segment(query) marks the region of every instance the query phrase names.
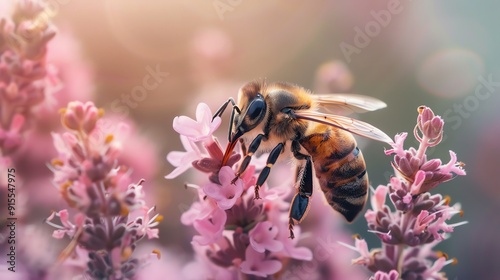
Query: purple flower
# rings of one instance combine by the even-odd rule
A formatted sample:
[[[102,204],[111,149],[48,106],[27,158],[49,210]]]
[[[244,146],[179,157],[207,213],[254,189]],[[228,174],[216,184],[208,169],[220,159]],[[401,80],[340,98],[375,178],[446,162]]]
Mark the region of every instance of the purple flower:
[[[198,198],[181,217],[181,222],[186,225],[192,225],[197,233],[192,240],[193,249],[202,256],[197,256],[198,262],[208,262],[200,265],[208,274],[202,277],[216,278],[223,277],[234,278],[241,274],[248,274],[264,277],[277,273],[289,259],[304,260],[312,260],[312,253],[309,248],[296,246],[301,238],[289,239],[288,219],[289,197],[293,182],[282,187],[271,188],[265,183],[260,188],[261,199],[254,200],[254,189],[258,174],[255,163],[248,166],[245,172],[236,177],[236,164],[242,156],[236,153],[230,155],[227,161],[222,165],[224,153],[218,141],[212,135],[219,122],[217,118],[211,123],[210,110],[202,103],[197,110],[197,122],[185,117],[177,117],[174,121],[174,127],[181,135],[186,150],[192,148],[195,153],[174,154],[177,160],[172,160],[172,153],[167,157],[176,168],[172,173],[176,176],[181,164],[190,164],[198,170],[208,174],[205,181],[199,187],[192,184],[186,184],[196,190]],[[181,122],[187,122],[190,128],[182,131]],[[300,237],[300,226],[295,227],[296,236]],[[199,147],[195,141],[203,141]],[[167,178],[175,177],[170,173]]]
[[[69,130],[81,131],[87,134],[91,133],[94,129],[96,125],[98,118],[103,115],[103,111],[96,108],[92,102],[83,103],[75,101],[69,103],[67,109],[63,109],[61,117],[63,125]]]
[[[68,211],[64,210],[52,215],[47,219],[47,223],[55,227],[54,237],[61,238],[66,234],[73,238],[75,246],[87,251],[87,270],[83,273],[94,278],[134,278],[138,269],[147,259],[141,259],[131,256],[139,240],[145,238],[158,238],[159,231],[156,227],[162,219],[161,214],[151,215],[156,207],[147,207],[144,199],[143,180],[136,184],[131,184],[130,173],[126,167],[118,165],[121,144],[117,142],[114,135],[107,130],[99,120],[102,115],[102,110],[98,109],[91,103],[71,102],[66,109],[62,110],[62,122],[67,131],[63,135],[53,133],[54,143],[58,152],[58,157],[52,161],[51,169],[54,173],[54,182],[69,206],[80,212],[75,216],[76,224],[70,223]],[[61,254],[60,259],[65,260],[72,251],[71,246]],[[62,227],[51,221],[56,215],[61,219]],[[124,128],[117,124],[117,128]],[[102,133],[106,137],[99,137]]]
[[[55,229],[52,236],[57,239],[62,239],[66,235],[71,238],[75,235],[77,229],[83,225],[83,220],[84,216],[80,215],[76,217],[76,221],[77,225],[74,224],[69,221],[69,215],[67,210],[64,209],[58,212],[53,212],[46,220],[46,222],[59,229]],[[56,216],[60,219],[62,226],[60,226],[52,222],[52,221]]]
[[[221,118],[217,117],[212,120],[212,114],[210,108],[205,103],[201,103],[197,105],[196,114],[196,121],[190,118],[185,116],[179,116],[173,119],[173,127],[176,132],[187,137],[192,141],[196,142],[201,141],[210,140],[215,130],[220,126],[221,122]]]
[[[279,241],[275,239],[278,234],[278,228],[273,225],[270,221],[259,222],[249,233],[249,237],[250,243],[254,250],[260,253],[264,253],[267,250],[271,252],[277,252],[283,250],[283,244]]]
[[[392,270],[388,273],[380,271],[377,271],[374,276],[373,276],[368,280],[398,280],[399,278],[399,274],[396,270]]]
[[[442,139],[443,121],[440,117],[435,115],[428,107],[420,106],[414,133],[416,138],[420,143],[418,149],[412,148],[407,150],[403,148],[407,135],[406,133],[396,135],[393,149],[385,151],[387,155],[394,154],[393,166],[396,176],[390,179],[390,183],[386,186],[381,185],[375,189],[371,199],[372,208],[366,212],[365,216],[370,232],[375,233],[383,243],[380,249],[374,249],[370,252],[365,241],[356,240],[355,247],[347,246],[359,252],[361,256],[352,262],[363,265],[376,274],[371,279],[445,279],[440,270],[445,265],[455,261],[448,261],[430,249],[445,238],[447,233],[453,232],[454,228],[468,222],[447,223],[456,214],[461,213],[459,204],[450,207],[448,198],[444,198],[438,194],[431,195],[428,191],[435,188],[440,184],[451,179],[457,175],[465,175],[463,164],[457,161],[456,153],[450,151],[451,160],[446,164],[442,164],[440,159],[427,160],[426,148],[438,145]],[[394,207],[386,206],[386,198],[387,194]]]
[[[248,274],[264,277],[271,275],[278,272],[282,267],[282,263],[277,260],[267,259],[265,253],[254,250],[252,246],[248,246],[245,252],[245,260],[240,264],[240,268],[243,273]]]
[[[197,159],[201,158],[201,154],[197,146],[189,140],[189,138],[183,135],[180,136],[182,145],[186,151],[184,152],[176,151],[168,152],[167,159],[172,165],[176,167],[172,172],[165,176],[166,179],[172,179],[178,176],[183,173],[192,166],[191,163]]]
[[[419,136],[415,128],[415,135],[418,141],[429,145],[437,145],[442,139],[443,130],[444,122],[441,117],[434,115],[433,111],[429,108],[425,106],[420,106],[418,109],[419,114],[417,118],[417,126],[419,131],[423,134],[423,138]]]
[[[25,122],[25,117],[19,114],[15,114],[12,119],[12,121],[9,127],[5,129],[1,127],[2,124],[0,123],[0,146],[2,146],[4,150],[8,151],[11,150],[15,150],[21,145],[22,141],[21,133]]]
[[[394,148],[392,149],[386,150],[385,153],[387,155],[395,154],[401,157],[403,157],[405,154],[404,145],[404,141],[406,140],[408,133],[404,132],[404,133],[397,134],[395,137],[395,141],[392,143],[389,144]]]
[[[211,243],[215,243],[222,237],[222,233],[227,219],[227,216],[224,210],[218,208],[214,208],[210,214],[210,218],[200,220],[200,219],[194,221],[193,224],[194,227],[200,235],[194,236],[193,238],[193,242],[196,242],[200,245],[207,245]]]
[[[369,251],[368,246],[365,240],[357,238],[355,238],[355,245],[353,246],[347,244],[339,241],[339,245],[340,244],[357,252],[361,255],[357,258],[352,260],[352,264],[364,265],[367,266],[372,265],[373,261],[373,257],[371,253]]]
[[[139,235],[147,235],[148,239],[157,238],[159,238],[158,233],[159,233],[159,229],[155,228],[153,228],[160,224],[159,223],[162,219],[162,215],[156,214],[150,218],[149,215],[155,210],[155,206],[148,209],[147,207],[143,207],[142,211],[145,212],[143,216],[138,218],[135,222],[138,226],[137,230]]]
[[[233,184],[232,181],[235,177],[234,171],[228,166],[225,166],[220,169],[218,177],[220,184],[212,183],[211,182],[204,186],[203,190],[207,196],[212,198],[222,210],[226,210],[232,207],[236,202],[236,201],[241,195],[243,191],[243,182],[239,177]]]

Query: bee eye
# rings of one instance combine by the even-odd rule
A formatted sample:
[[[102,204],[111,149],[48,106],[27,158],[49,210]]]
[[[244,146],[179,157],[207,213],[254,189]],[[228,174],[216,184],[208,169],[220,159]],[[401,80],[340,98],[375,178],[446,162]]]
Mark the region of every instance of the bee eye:
[[[263,113],[265,111],[266,105],[263,99],[262,98],[258,98],[254,100],[253,100],[249,106],[246,115],[250,120],[254,120],[259,118]]]
[[[252,100],[247,109],[242,116],[237,122],[236,127],[236,131],[238,131],[236,134],[235,139],[245,133],[251,130],[260,124],[266,113],[267,106],[265,101],[262,95],[258,94],[256,98]]]

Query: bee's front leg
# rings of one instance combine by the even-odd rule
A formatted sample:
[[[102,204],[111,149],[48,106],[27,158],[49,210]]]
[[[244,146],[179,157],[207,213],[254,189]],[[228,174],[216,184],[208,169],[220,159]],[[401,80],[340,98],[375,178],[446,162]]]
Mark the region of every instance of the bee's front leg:
[[[232,129],[234,121],[235,113],[236,112],[240,115],[241,111],[237,105],[233,98],[229,98],[214,114],[212,118],[212,122],[216,117],[221,117],[230,102],[232,104],[232,108],[229,126],[228,135],[228,141],[231,141],[232,133]]]
[[[262,139],[264,139],[266,135],[262,134],[258,134],[251,143],[248,148],[248,151],[245,151],[245,156],[240,166],[239,167],[235,177],[232,182],[234,184],[241,174],[245,171],[249,164],[253,155],[258,149],[261,143]]]

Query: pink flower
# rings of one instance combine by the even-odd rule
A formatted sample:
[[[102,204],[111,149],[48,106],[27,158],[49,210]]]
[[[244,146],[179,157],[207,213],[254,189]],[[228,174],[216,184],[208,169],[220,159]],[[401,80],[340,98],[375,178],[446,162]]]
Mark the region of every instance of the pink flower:
[[[418,108],[419,114],[417,118],[417,124],[418,128],[423,134],[424,138],[423,139],[419,137],[415,132],[415,135],[419,141],[427,139],[428,144],[433,145],[437,144],[441,141],[442,137],[444,121],[440,116],[435,116],[432,110],[425,106],[421,106]]]
[[[418,216],[417,216],[415,224],[413,229],[415,234],[420,234],[425,230],[426,230],[430,223],[434,221],[436,219],[436,215],[434,214],[429,214],[429,212],[425,210],[422,210]]]
[[[388,155],[395,154],[400,156],[403,157],[405,156],[404,143],[405,140],[408,134],[408,133],[405,132],[405,133],[396,134],[394,143],[390,143],[390,144],[393,148],[394,149],[385,150],[385,154]]]
[[[25,117],[20,114],[15,114],[12,119],[12,121],[9,128],[3,129],[0,122],[0,147],[4,150],[3,153],[7,154],[9,150],[14,150],[21,145],[22,141],[22,131],[25,121]]]
[[[211,215],[213,211],[217,206],[212,200],[208,199],[203,199],[204,194],[198,188],[199,201],[194,202],[188,210],[181,215],[181,222],[185,225],[191,225],[197,220],[201,220],[208,219],[209,215]]]
[[[154,228],[158,225],[162,218],[161,215],[157,214],[150,218],[149,215],[150,215],[152,211],[154,211],[156,207],[152,207],[148,209],[147,207],[143,207],[143,209],[144,215],[136,220],[136,224],[140,225],[139,226],[138,229],[139,235],[147,235],[148,239],[157,238],[159,238],[158,234],[160,229]]]
[[[235,174],[231,167],[225,166],[220,169],[218,178],[221,185],[216,184],[211,182],[206,185],[203,190],[207,196],[213,198],[221,209],[226,210],[230,208],[235,204],[237,200],[241,195],[243,191],[243,183],[242,179],[238,178],[233,185],[232,181],[235,177]]]
[[[271,275],[277,272],[281,269],[282,265],[280,261],[276,260],[272,260],[266,259],[266,254],[255,251],[252,246],[248,246],[245,252],[245,260],[240,264],[240,268],[242,272],[246,274],[250,274],[262,277],[267,277],[265,276]]]
[[[289,238],[289,232],[288,232],[283,219],[280,219],[278,225],[280,225],[279,232],[277,240],[281,241],[283,245],[283,249],[281,252],[277,252],[278,255],[283,254],[283,255],[297,260],[310,261],[313,259],[313,253],[309,248],[305,247],[297,247],[297,244],[299,241],[298,237],[293,239]],[[294,229],[294,234],[299,237],[301,233],[301,227],[297,226]]]
[[[452,263],[456,261],[457,260],[453,259],[447,261],[445,257],[441,257],[436,260],[432,266],[424,271],[421,275],[423,279],[446,279],[441,272],[442,268],[448,264]]]
[[[431,109],[422,105],[418,110],[417,125],[414,130],[415,139],[420,143],[418,149],[412,148],[404,150],[403,146],[407,133],[397,135],[392,150],[386,150],[387,155],[394,154],[393,166],[397,176],[390,179],[390,184],[377,188],[371,199],[373,209],[366,212],[365,217],[368,223],[369,231],[376,234],[383,243],[380,249],[373,249],[371,255],[365,242],[357,241],[356,246],[351,248],[360,252],[361,256],[352,262],[363,265],[376,274],[369,280],[392,280],[400,277],[411,279],[445,279],[443,273],[439,272],[447,263],[444,258],[439,258],[440,254],[431,250],[431,247],[445,239],[445,233],[453,232],[454,228],[468,222],[461,222],[453,224],[446,223],[452,216],[460,212],[458,207],[449,207],[449,199],[445,199],[439,194],[432,195],[428,191],[458,175],[465,175],[463,164],[457,161],[456,153],[450,151],[451,160],[443,166],[440,159],[427,159],[426,150],[441,143],[444,123],[440,116],[435,116]],[[387,192],[394,206],[394,210],[386,205],[385,197]],[[436,255],[438,258],[433,265],[428,259],[436,259]]]
[[[194,236],[192,240],[200,245],[207,245],[211,243],[214,243],[221,238],[227,218],[225,211],[219,208],[214,208],[210,218],[201,220],[195,220],[192,226],[202,235]]]
[[[420,170],[416,172],[414,180],[410,188],[410,193],[413,195],[417,195],[420,193],[422,193],[421,188],[422,184],[423,184],[426,177],[426,175],[424,171]],[[409,203],[409,201],[408,201],[404,203]],[[410,202],[411,200],[411,195],[410,197]]]
[[[355,241],[355,248],[354,246],[355,251],[359,252],[361,256],[356,259],[352,260],[353,265],[354,264],[360,264],[369,265],[371,262],[371,256],[366,241],[362,239],[356,238]]]
[[[462,176],[467,174],[463,168],[461,163],[457,162],[457,157],[456,153],[450,150],[449,152],[450,156],[450,161],[445,165],[443,165],[439,167],[439,171],[442,173],[449,174],[453,173],[457,175],[461,175]]]
[[[178,176],[184,172],[192,166],[192,162],[201,158],[201,154],[197,146],[189,140],[190,139],[182,134],[180,137],[182,144],[186,151],[185,152],[175,151],[170,152],[167,156],[167,159],[172,165],[176,167],[172,172],[165,176],[166,179],[172,179]]]
[[[370,199],[373,211],[381,211],[383,208],[385,204],[386,198],[388,191],[388,187],[381,185],[379,185],[375,190],[373,194]]]
[[[273,222],[267,221],[260,222],[249,232],[250,242],[251,246],[253,247],[255,251],[262,253],[267,250],[273,252],[279,251],[283,249],[283,245],[280,241],[276,240],[278,233],[278,228],[271,223]]]
[[[53,215],[46,222],[57,228],[53,236],[60,239],[64,234],[75,235],[75,229],[81,229],[85,222],[85,228],[76,240],[77,246],[85,248],[88,252],[87,270],[85,273],[92,278],[110,278],[122,277],[124,272],[131,277],[136,274],[136,269],[142,265],[142,261],[131,255],[137,243],[146,236],[150,238],[158,238],[159,231],[156,227],[162,218],[159,214],[149,217],[155,207],[150,208],[145,206],[143,187],[141,179],[138,184],[130,184],[130,170],[118,161],[120,155],[122,144],[119,140],[125,140],[125,131],[128,131],[128,126],[120,123],[105,127],[103,122],[99,120],[103,112],[91,103],[71,102],[66,109],[62,111],[62,121],[67,131],[63,134],[54,134],[54,144],[59,154],[59,158],[53,160],[51,168],[54,173],[54,182],[69,206],[78,210],[76,227],[69,223],[67,211],[61,211],[59,215],[63,226],[59,226],[51,222]],[[111,132],[116,130],[118,138]]]
[[[221,122],[221,118],[217,117],[212,120],[212,114],[210,109],[207,104],[203,103],[199,103],[196,110],[196,121],[186,116],[179,116],[173,119],[173,127],[176,132],[187,137],[192,141],[196,142],[200,141],[204,141],[211,138],[215,130],[220,126]]]
[[[98,119],[102,113],[98,108],[94,106],[93,102],[88,102],[84,103],[77,101],[73,101],[68,104],[67,109],[63,109],[63,112],[61,117],[63,125],[68,129],[78,131],[82,131],[88,134],[92,132],[96,125]]]
[[[374,276],[373,276],[368,280],[398,280],[399,278],[399,274],[396,270],[392,270],[388,273],[381,271],[377,271]]]
[[[66,233],[71,239],[75,234],[77,229],[83,225],[83,221],[84,217],[80,215],[75,216],[76,225],[69,221],[69,215],[67,210],[64,209],[58,212],[53,212],[46,220],[47,223],[57,228],[52,234],[53,238],[62,239]],[[60,219],[62,226],[56,224],[51,221],[57,216]]]

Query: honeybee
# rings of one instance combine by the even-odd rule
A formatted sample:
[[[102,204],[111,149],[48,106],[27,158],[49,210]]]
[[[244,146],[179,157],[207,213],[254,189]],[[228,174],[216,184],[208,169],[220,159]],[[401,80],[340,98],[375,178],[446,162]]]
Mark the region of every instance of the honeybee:
[[[238,106],[231,97],[213,116],[221,116],[230,102],[233,106],[228,137],[229,143],[223,158],[223,166],[227,161],[237,143],[241,143],[244,157],[236,174],[235,180],[243,173],[249,164],[252,156],[257,153],[269,152],[266,165],[260,172],[255,188],[255,198],[259,199],[259,187],[264,184],[273,166],[283,153],[297,160],[297,192],[292,199],[289,214],[289,222],[290,238],[294,238],[293,227],[304,219],[309,208],[309,203],[313,190],[313,169],[328,203],[350,223],[358,215],[366,203],[369,184],[365,161],[352,133],[391,144],[392,139],[379,129],[367,123],[344,116],[320,112],[335,110],[361,112],[377,110],[386,107],[386,103],[371,97],[352,94],[313,94],[300,86],[280,82],[269,84],[262,82],[249,82],[241,88],[238,95]]]

